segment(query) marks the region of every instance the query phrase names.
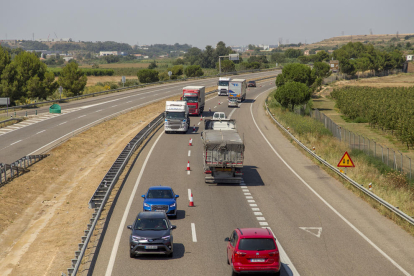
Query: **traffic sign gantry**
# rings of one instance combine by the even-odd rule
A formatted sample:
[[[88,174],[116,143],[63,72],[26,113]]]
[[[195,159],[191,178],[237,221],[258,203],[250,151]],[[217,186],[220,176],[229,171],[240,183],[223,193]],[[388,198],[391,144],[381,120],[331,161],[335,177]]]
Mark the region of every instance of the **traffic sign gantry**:
[[[338,167],[355,167],[355,166],[352,160],[347,152],[345,152],[345,153],[339,162],[337,166]]]

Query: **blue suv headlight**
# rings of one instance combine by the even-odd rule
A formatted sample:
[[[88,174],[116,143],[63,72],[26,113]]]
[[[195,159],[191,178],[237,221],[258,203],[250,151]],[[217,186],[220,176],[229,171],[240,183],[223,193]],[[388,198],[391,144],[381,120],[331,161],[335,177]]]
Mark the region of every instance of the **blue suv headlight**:
[[[148,207],[149,209],[150,205],[146,203],[142,204],[145,206],[143,207]]]
[[[172,203],[174,204],[171,204],[168,206],[172,208],[176,206],[176,203]]]

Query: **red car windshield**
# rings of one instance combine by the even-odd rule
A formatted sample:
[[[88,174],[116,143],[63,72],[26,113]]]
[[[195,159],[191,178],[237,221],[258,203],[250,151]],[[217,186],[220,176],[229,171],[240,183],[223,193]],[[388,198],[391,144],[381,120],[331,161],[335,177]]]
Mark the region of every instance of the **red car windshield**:
[[[273,239],[269,239],[261,238],[263,239],[258,238],[254,238],[250,239],[251,238],[240,239],[238,250],[243,250],[259,251],[266,250],[272,250],[276,249],[274,240]]]

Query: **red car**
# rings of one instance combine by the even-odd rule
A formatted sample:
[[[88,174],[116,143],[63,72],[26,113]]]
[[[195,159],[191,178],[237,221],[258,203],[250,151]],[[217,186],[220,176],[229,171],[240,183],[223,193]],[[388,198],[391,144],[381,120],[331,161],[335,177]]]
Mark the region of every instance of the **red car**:
[[[280,270],[281,266],[279,253],[275,238],[270,230],[266,228],[237,228],[232,232],[231,236],[224,240],[228,242],[227,249],[227,263],[233,267],[233,275],[237,275],[240,273],[255,273],[259,272],[270,273],[274,275],[280,275]]]

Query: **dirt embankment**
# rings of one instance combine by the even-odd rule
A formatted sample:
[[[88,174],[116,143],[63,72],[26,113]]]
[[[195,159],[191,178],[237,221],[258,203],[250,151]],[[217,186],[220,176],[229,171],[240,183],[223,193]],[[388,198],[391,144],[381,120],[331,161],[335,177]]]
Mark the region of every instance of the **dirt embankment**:
[[[14,180],[10,183],[0,188],[0,250],[0,275],[58,275],[62,272],[66,273],[72,259],[93,211],[88,208],[88,202],[101,180],[124,147],[150,120],[164,110],[165,100],[158,102],[123,115],[94,127],[73,138],[51,151],[51,155],[42,161],[29,168],[30,172]],[[175,101],[179,97],[172,97]]]

